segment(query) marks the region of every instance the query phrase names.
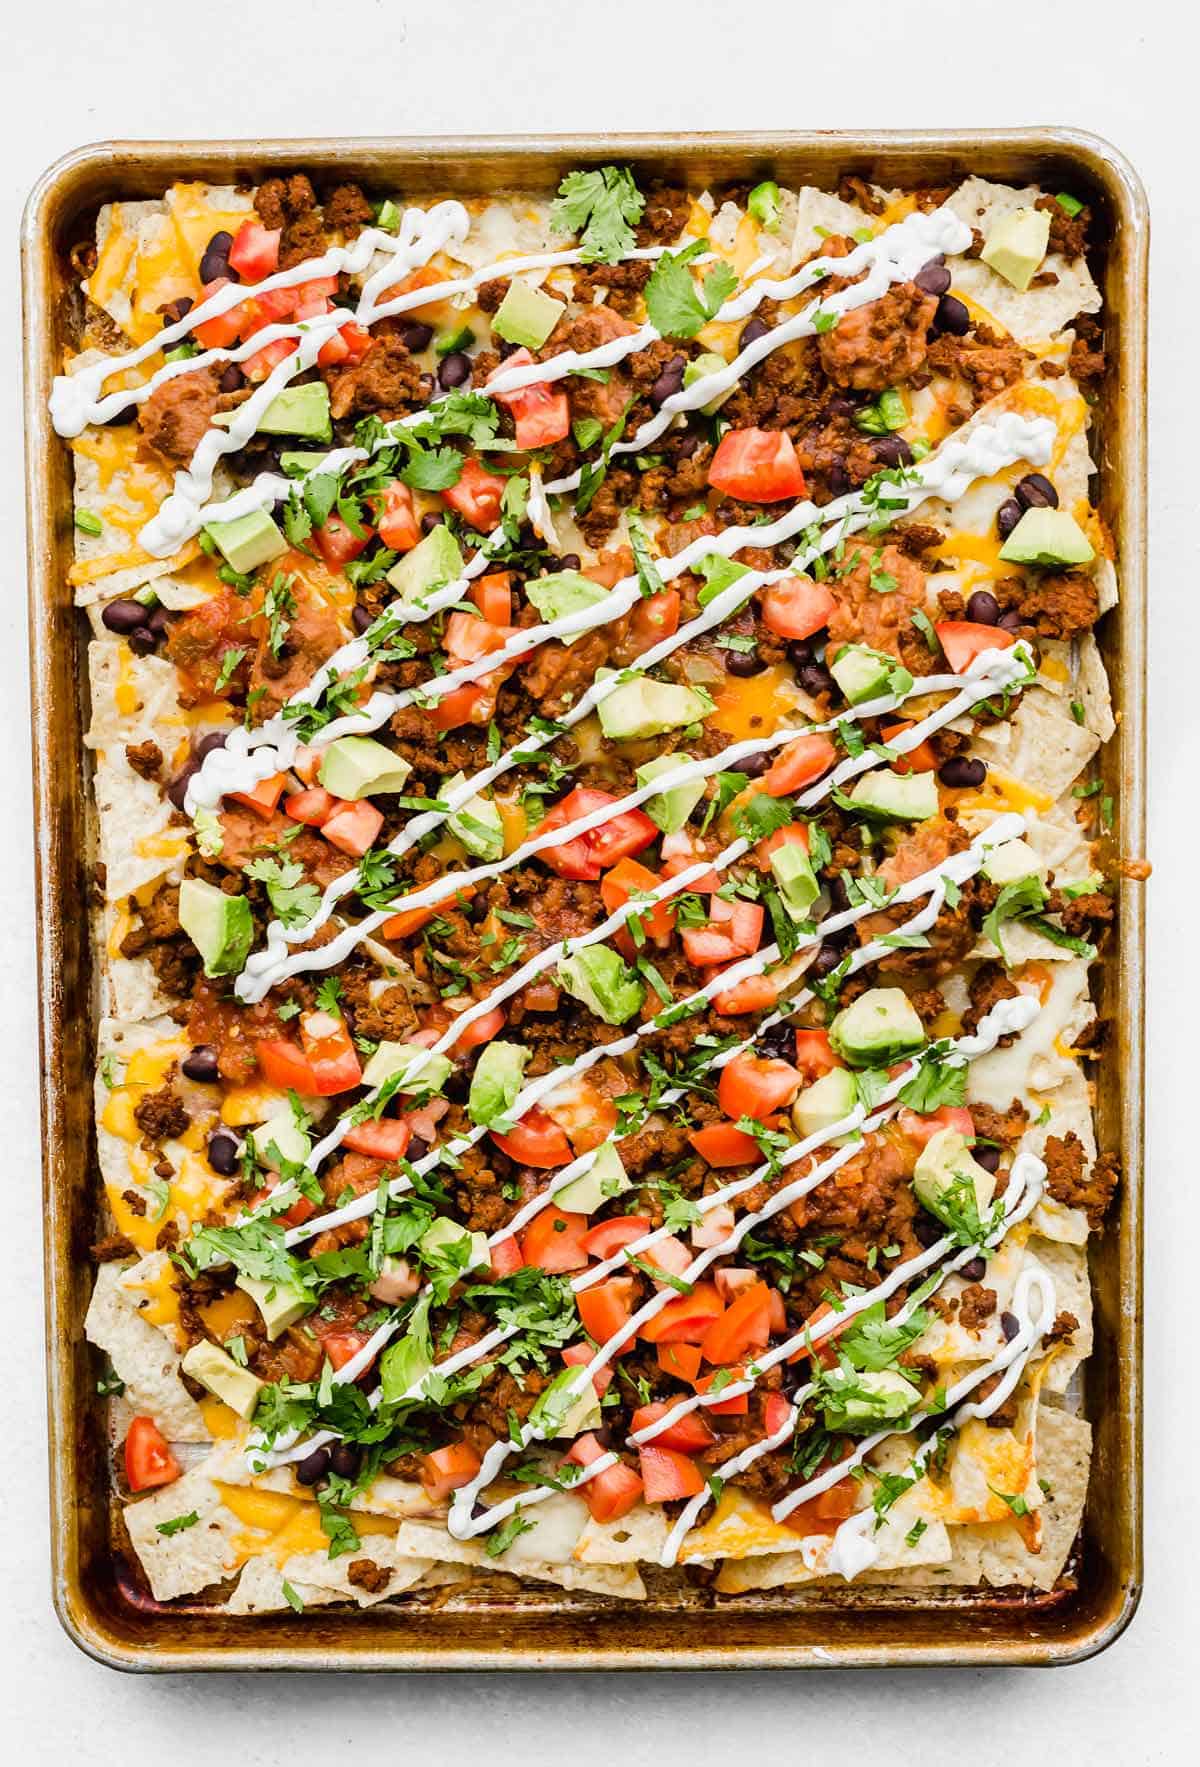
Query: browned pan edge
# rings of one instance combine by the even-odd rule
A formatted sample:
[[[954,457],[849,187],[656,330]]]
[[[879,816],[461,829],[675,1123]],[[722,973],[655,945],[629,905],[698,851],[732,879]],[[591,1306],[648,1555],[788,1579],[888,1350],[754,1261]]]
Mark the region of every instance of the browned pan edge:
[[[1114,1642],[1133,1616],[1141,1590],[1141,1413],[1142,1095],[1144,915],[1141,886],[1122,882],[1120,953],[1101,978],[1100,1010],[1115,1017],[1117,1035],[1100,1077],[1100,1140],[1121,1146],[1126,1176],[1118,1219],[1096,1255],[1096,1350],[1088,1366],[1087,1410],[1097,1429],[1092,1485],[1076,1587],[1052,1597],[1016,1600],[974,1594],[930,1602],[858,1592],[801,1601],[776,1594],[707,1610],[496,1602],[469,1613],[327,1614],[236,1620],[216,1613],[151,1610],[130,1597],[109,1551],[109,1494],[90,1356],[82,1339],[94,1201],[91,1173],[91,954],[86,917],[86,813],[78,627],[65,577],[73,555],[69,453],[52,432],[44,402],[65,336],[66,247],[103,200],[158,195],[173,179],[253,180],[287,167],[357,178],[413,192],[548,189],[575,163],[617,160],[686,182],[774,175],[787,182],[831,185],[846,171],[889,185],[952,182],[970,173],[1073,190],[1098,213],[1110,367],[1094,447],[1101,466],[1101,508],[1118,541],[1122,599],[1101,636],[1121,722],[1104,760],[1106,787],[1118,802],[1121,853],[1142,855],[1145,830],[1145,654],[1146,350],[1148,207],[1137,173],[1107,141],[1075,130],[1049,127],[1005,131],[648,135],[92,144],[61,158],[36,184],[22,225],[29,588],[42,1073],[49,1452],[54,1606],[68,1635],[99,1662],[125,1669],[727,1668],[1057,1664],[1082,1660]]]

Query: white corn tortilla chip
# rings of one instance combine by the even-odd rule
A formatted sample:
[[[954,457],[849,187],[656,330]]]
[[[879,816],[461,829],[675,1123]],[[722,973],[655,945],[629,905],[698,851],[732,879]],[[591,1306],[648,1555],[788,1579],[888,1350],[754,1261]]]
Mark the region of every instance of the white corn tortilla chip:
[[[1008,1048],[999,1048],[973,1061],[968,1069],[967,1102],[985,1103],[1003,1111],[1017,1097],[1037,1116],[1042,1108],[1041,1094],[1054,1092],[1072,1074],[1078,1072],[1076,1060],[1060,1051],[1069,1050],[1096,1014],[1088,989],[1088,963],[1074,957],[1051,968],[1049,993],[1038,1015]]]
[[[179,1357],[165,1335],[140,1317],[129,1293],[121,1286],[122,1266],[116,1263],[101,1264],[83,1328],[87,1339],[105,1353],[126,1389],[126,1396],[136,1412],[151,1416],[167,1439],[173,1442],[208,1442],[209,1435],[199,1406],[185,1389],[179,1375]]]
[[[385,1536],[371,1536],[360,1551],[345,1554],[332,1561],[322,1552],[294,1554],[278,1564],[267,1554],[250,1560],[243,1570],[236,1589],[225,1606],[226,1613],[251,1614],[278,1611],[291,1605],[282,1586],[287,1583],[305,1607],[339,1601],[351,1601],[361,1608],[372,1607],[418,1586],[433,1568],[432,1562],[409,1558],[395,1563],[392,1556],[392,1542]],[[350,1581],[349,1568],[363,1558],[392,1573],[390,1582],[383,1590],[371,1591]]]
[[[994,317],[1005,331],[1025,343],[1047,338],[1062,330],[1078,314],[1099,312],[1102,298],[1083,257],[1070,263],[1059,253],[1049,252],[1040,270],[1057,278],[1053,284],[1018,291],[979,259],[954,258],[952,291],[970,298]],[[1018,189],[972,177],[957,189],[946,206],[987,239],[996,222],[1019,207],[1032,207],[1042,193],[1036,185]]]

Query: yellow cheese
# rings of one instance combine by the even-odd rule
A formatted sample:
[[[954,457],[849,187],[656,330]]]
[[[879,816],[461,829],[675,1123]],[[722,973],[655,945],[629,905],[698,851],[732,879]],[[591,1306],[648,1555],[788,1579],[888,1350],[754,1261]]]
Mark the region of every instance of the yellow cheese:
[[[126,473],[133,465],[136,457],[137,437],[130,425],[122,425],[113,429],[88,433],[73,441],[72,450],[93,462],[97,469],[100,490],[108,490],[117,473]]]
[[[99,255],[96,267],[86,285],[89,298],[98,306],[105,307],[124,283],[136,246],[136,236],[126,229],[119,204],[113,204],[108,234]]]
[[[124,552],[94,557],[88,560],[75,562],[68,571],[68,581],[73,586],[82,586],[98,581],[118,571],[149,564],[163,565],[166,571],[173,573],[196,558],[201,551],[196,540],[190,540],[175,554],[165,560],[160,560],[136,546]]]
[[[1015,811],[1022,813],[1032,811],[1043,813],[1052,807],[1054,798],[1031,788],[991,765],[985,787],[981,792],[965,795],[960,801],[960,808],[967,810]]]
[[[1047,680],[1065,684],[1069,679],[1069,671],[1065,663],[1059,658],[1047,655],[1041,657],[1039,661],[1039,675]]]
[[[254,216],[250,210],[225,211],[215,206],[207,197],[208,187],[201,183],[177,183],[170,188],[167,207],[175,237],[177,254],[199,287],[199,264],[213,235],[220,231],[225,231],[236,237],[241,225]]]
[[[251,1532],[234,1542],[240,1562],[266,1553],[280,1563],[297,1554],[316,1551],[327,1552],[329,1541],[321,1526],[319,1510],[315,1499],[217,1482],[222,1504]],[[360,1538],[395,1534],[398,1524],[394,1519],[354,1512],[353,1525]]]
[[[133,658],[130,647],[122,641],[118,646],[118,677],[114,695],[117,710],[122,717],[131,717],[137,712],[140,703],[136,687],[132,679]]]
[[[241,1420],[233,1410],[223,1402],[213,1397],[209,1397],[200,1401],[200,1408],[204,1424],[213,1439],[228,1439],[237,1435],[241,1426]]]
[[[287,1094],[265,1084],[252,1083],[231,1089],[226,1095],[221,1105],[221,1118],[228,1126],[239,1127],[255,1125],[265,1121],[279,1106],[286,1106]]]
[[[515,851],[526,841],[528,831],[528,820],[524,809],[517,798],[496,796],[495,802],[500,818],[503,835],[505,856]]]
[[[736,739],[741,739],[768,734],[784,723],[795,720],[797,711],[791,672],[781,665],[771,665],[755,676],[745,678],[727,677],[715,695],[716,709],[709,719],[712,726]]]
[[[121,946],[132,927],[132,919],[125,903],[120,903],[117,908],[107,943],[107,953],[110,959],[117,959],[121,954]]]
[[[144,1281],[125,1285],[132,1291],[140,1289],[147,1297],[146,1304],[138,1307],[139,1315],[149,1323],[158,1327],[177,1325],[179,1318],[179,1296],[175,1281],[175,1268],[168,1260],[164,1260],[160,1269]]]

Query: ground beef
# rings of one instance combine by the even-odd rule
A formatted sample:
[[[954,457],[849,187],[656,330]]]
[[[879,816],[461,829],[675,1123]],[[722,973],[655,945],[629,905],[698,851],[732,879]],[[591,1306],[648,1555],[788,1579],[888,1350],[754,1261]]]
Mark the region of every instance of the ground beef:
[[[315,193],[308,177],[303,174],[294,174],[286,178],[278,177],[265,180],[256,190],[254,200],[256,210],[265,227],[282,230],[279,266],[282,270],[323,252],[325,244],[324,231]]]
[[[1036,198],[1035,208],[1049,213],[1051,221],[1047,251],[1060,253],[1069,261],[1074,261],[1085,253],[1087,246],[1087,234],[1091,219],[1091,210],[1086,204],[1074,215],[1069,215],[1054,196],[1046,194]]]
[[[1047,1167],[1047,1191],[1053,1199],[1066,1207],[1084,1209],[1092,1230],[1098,1230],[1111,1203],[1119,1175],[1119,1157],[1111,1153],[1099,1156],[1088,1173],[1084,1146],[1077,1135],[1070,1130],[1065,1137],[1047,1136],[1042,1155]]]
[[[994,1429],[1013,1428],[1018,1420],[1019,1412],[1019,1403],[1016,1390],[986,1417],[988,1427]],[[973,1396],[973,1402],[979,1404],[987,1400],[999,1385],[1004,1376],[1000,1371],[981,1381]]]
[[[374,1594],[382,1593],[389,1587],[394,1573],[390,1569],[377,1565],[373,1560],[364,1557],[351,1562],[347,1568],[347,1577],[350,1584]]]
[[[1051,889],[1046,904],[1048,912],[1058,917],[1066,931],[1074,937],[1082,937],[1099,944],[1116,917],[1116,904],[1110,896],[1100,890],[1071,899],[1058,889]],[[1088,1046],[1082,1033],[1075,1047]]]
[[[161,382],[137,410],[142,449],[171,469],[185,469],[190,465],[197,446],[210,427],[219,402],[219,368],[210,365]]]
[[[588,544],[594,548],[600,548],[618,523],[624,511],[637,502],[638,478],[636,473],[626,468],[612,468],[598,488],[587,511],[578,520],[578,526]]]
[[[1099,596],[1095,579],[1081,571],[1031,572],[1028,578],[1004,577],[993,584],[993,591],[1003,610],[1017,612],[1022,620],[1019,636],[1069,640],[1089,630],[1099,617]]]
[[[879,392],[907,379],[924,365],[927,351],[927,334],[937,308],[937,298],[924,293],[912,283],[894,285],[879,299],[845,313],[835,328],[819,337],[819,355],[827,376],[836,386],[859,391]]]
[[[873,187],[857,175],[843,174],[838,181],[837,194],[840,200],[850,205],[859,207],[867,213],[878,216],[884,212],[886,205],[884,198],[876,193]]]
[[[121,955],[128,959],[147,958],[165,992],[181,999],[189,998],[200,961],[194,946],[180,925],[178,917],[179,886],[163,885],[149,902],[142,904],[133,899],[134,923],[120,945]]]
[[[376,999],[368,1001],[354,1009],[355,1034],[377,1041],[409,1041],[419,1027],[418,1017],[405,985],[397,983],[390,987]]]
[[[129,1188],[122,1192],[122,1199],[134,1215],[144,1219],[147,1211],[147,1202],[136,1190]]]
[[[1019,1100],[1013,1098],[1006,1112],[1001,1112],[990,1106],[979,1103],[971,1103],[970,1110],[977,1139],[1010,1148],[1015,1147],[1022,1138],[1028,1125],[1028,1113]]]
[[[692,205],[691,197],[685,189],[672,186],[658,186],[647,191],[644,212],[636,230],[636,238],[638,246],[669,245],[677,241],[691,213]]]
[[[945,999],[939,989],[933,986],[913,991],[909,996],[910,1002],[920,1017],[924,1026],[928,1030],[945,1009]]]
[[[929,346],[928,365],[932,371],[963,380],[971,392],[973,404],[978,406],[1022,377],[1028,353],[1012,339],[1004,339],[984,326],[977,326],[973,333],[960,337],[947,333],[941,335]]]
[[[160,774],[164,758],[161,749],[157,743],[149,739],[141,743],[125,745],[126,759],[131,768],[143,778],[149,780],[157,778]]]
[[[356,238],[359,233],[373,218],[371,206],[357,183],[345,183],[336,187],[324,204],[324,219],[327,226],[340,232],[348,239]]]
[[[569,395],[573,421],[593,417],[607,430],[620,419],[633,395],[633,382],[622,365],[609,369],[606,381],[568,375],[563,384]],[[596,349],[619,337],[629,335],[636,327],[607,306],[594,306],[556,326],[550,346],[543,354],[544,360],[568,350],[582,354]]]
[[[1076,335],[1070,352],[1068,364],[1070,373],[1086,392],[1104,377],[1106,365],[1102,327],[1092,316],[1080,314],[1073,322]]]
[[[132,1240],[126,1235],[115,1233],[104,1237],[90,1246],[90,1257],[97,1263],[116,1261],[135,1255],[136,1248]]]
[[[158,1141],[180,1137],[190,1125],[191,1117],[181,1100],[168,1085],[156,1092],[145,1094],[135,1106],[133,1113],[135,1122],[147,1140]]]
[[[326,368],[321,372],[329,388],[331,416],[336,420],[355,419],[372,413],[387,421],[409,414],[426,405],[433,391],[433,378],[422,370],[398,335],[376,327],[373,344],[361,361],[355,364]]]
[[[1079,1320],[1071,1313],[1065,1310],[1058,1313],[1050,1329],[1045,1336],[1045,1342],[1049,1344],[1067,1341],[1079,1327]]]
[[[608,307],[625,318],[631,318],[640,308],[642,293],[653,269],[651,261],[635,260],[616,265],[591,265],[576,270],[574,280],[574,300],[584,307],[591,307],[600,294]]]
[[[481,1456],[497,1440],[510,1438],[510,1413],[523,1422],[542,1391],[549,1385],[550,1377],[531,1370],[516,1377],[496,1364],[478,1393],[464,1409],[462,1434]],[[455,1341],[454,1349],[466,1347]]]
[[[974,1034],[978,1029],[979,1023],[993,1007],[1003,1000],[1015,997],[1019,991],[1008,977],[1002,965],[994,962],[988,962],[980,965],[969,985],[970,1005],[961,1018],[964,1032]],[[1008,1046],[1013,1040],[1011,1033],[1000,1040],[1003,1046]]]
[[[968,1331],[977,1332],[995,1314],[998,1302],[996,1292],[977,1283],[971,1283],[963,1290],[959,1298],[959,1321]]]

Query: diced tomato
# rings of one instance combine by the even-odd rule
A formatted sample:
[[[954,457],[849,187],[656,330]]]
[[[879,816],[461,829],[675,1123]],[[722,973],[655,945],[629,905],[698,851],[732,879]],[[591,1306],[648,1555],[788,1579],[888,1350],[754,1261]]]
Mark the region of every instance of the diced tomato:
[[[373,844],[383,825],[383,814],[366,799],[340,803],[321,826],[322,836],[338,849],[355,857],[361,857]]]
[[[373,346],[374,340],[370,333],[350,318],[329,336],[319,350],[317,359],[320,366],[350,365],[360,362]]]
[[[857,1506],[860,1481],[848,1476],[816,1496],[795,1507],[785,1519],[786,1525],[800,1535],[835,1534],[840,1524],[854,1514]]]
[[[790,1104],[800,1086],[801,1074],[792,1064],[773,1058],[760,1058],[744,1052],[733,1057],[722,1069],[718,1087],[718,1102],[725,1115],[734,1121],[746,1116],[761,1122],[778,1110]]]
[[[385,489],[383,510],[378,519],[378,533],[383,545],[398,552],[405,552],[415,547],[421,538],[420,527],[416,517],[412,493],[407,485],[396,481]]]
[[[750,428],[729,431],[722,437],[709,468],[708,481],[711,486],[742,502],[767,503],[805,496],[806,482],[791,438],[785,430],[773,431]]]
[[[745,1377],[745,1369],[740,1365],[713,1371],[695,1378],[693,1383],[697,1393],[707,1393],[718,1383],[721,1391]],[[744,1392],[725,1399],[715,1400],[704,1409],[715,1415],[747,1415],[749,1411],[749,1392]]]
[[[481,683],[471,682],[442,695],[424,714],[436,728],[444,730],[453,729],[464,723],[488,723],[493,700]]]
[[[827,584],[815,582],[805,576],[794,576],[771,585],[764,593],[762,605],[762,621],[771,630],[782,637],[793,640],[807,639],[826,626],[838,603]]]
[[[301,1226],[315,1214],[317,1208],[308,1197],[301,1195],[288,1209],[273,1216],[274,1219],[289,1227]],[[267,1200],[271,1192],[276,1189],[280,1181],[278,1174],[272,1174],[265,1188],[253,1194],[249,1200],[250,1207],[254,1209]]]
[[[763,787],[769,795],[777,797],[790,795],[819,778],[835,764],[838,758],[836,748],[828,736],[821,734],[801,736],[783,749],[763,777]]]
[[[693,1255],[681,1241],[672,1235],[657,1242],[640,1256],[639,1261],[659,1287],[673,1286],[664,1278],[682,1276],[692,1262]]]
[[[247,340],[269,325],[277,324],[294,317],[299,297],[294,288],[277,288],[258,292],[245,299],[240,308],[242,337]],[[277,340],[287,342],[289,350],[296,348],[295,340]],[[324,302],[319,310],[326,310]]]
[[[771,1392],[766,1395],[763,1405],[764,1435],[771,1436],[783,1429],[786,1423],[791,1420],[792,1408],[787,1398],[781,1392]]]
[[[491,1131],[492,1139],[515,1163],[541,1169],[548,1169],[567,1164],[571,1158],[570,1144],[563,1130],[539,1108],[533,1107],[508,1132]]]
[[[501,502],[507,483],[505,479],[488,472],[474,456],[466,457],[458,482],[443,492],[444,501],[477,530],[489,530],[495,527],[499,518]]]
[[[705,1208],[699,1221],[690,1228],[690,1239],[694,1249],[708,1249],[722,1244],[734,1228],[736,1218],[733,1208],[727,1203],[718,1203]]]
[[[485,1043],[498,1034],[506,1022],[506,1016],[502,1007],[495,1007],[463,1029],[451,1047],[454,1054],[460,1056]]]
[[[826,1367],[834,1367],[837,1361],[837,1354],[833,1346],[834,1340],[854,1324],[854,1315],[848,1315],[818,1339],[816,1335],[816,1328],[835,1314],[829,1303],[822,1301],[804,1324],[813,1337],[813,1353],[817,1362]],[[789,1362],[795,1362],[808,1358],[810,1351],[806,1341],[788,1358]]]
[[[605,908],[610,915],[625,905],[633,895],[650,893],[662,884],[663,878],[627,856],[621,859],[601,880],[600,893]],[[668,900],[651,906],[637,905],[635,911],[646,935],[656,944],[665,948],[670,942],[674,925],[674,915]]]
[[[506,626],[511,623],[512,611],[511,574],[505,571],[487,573],[471,584],[469,598],[479,610],[484,620],[495,626]]]
[[[770,1292],[769,1322],[771,1335],[783,1335],[787,1329],[787,1320],[786,1307],[782,1293],[773,1287]]]
[[[125,1441],[124,1454],[126,1480],[131,1490],[139,1491],[171,1483],[181,1475],[181,1466],[172,1454],[164,1437],[152,1418],[140,1414],[132,1419]]]
[[[796,1050],[796,1064],[805,1083],[809,1084],[833,1069],[846,1066],[832,1049],[828,1031],[820,1028],[798,1029],[795,1034]]]
[[[726,1304],[760,1280],[754,1271],[748,1267],[726,1266],[714,1272],[714,1280],[719,1293]]]
[[[493,1278],[502,1278],[511,1274],[524,1266],[519,1242],[515,1234],[510,1234],[492,1244],[490,1251],[490,1272]]]
[[[702,927],[687,927],[682,934],[682,942],[689,961],[700,967],[731,962],[737,957],[751,955],[758,949],[764,920],[764,910],[761,904],[736,898],[732,902],[714,894],[710,900],[708,924]]]
[[[256,383],[264,381],[275,368],[296,350],[295,338],[279,338],[266,345],[240,362],[240,366],[247,379]]]
[[[744,1357],[749,1351],[764,1349],[770,1337],[770,1292],[765,1282],[759,1281],[738,1295],[721,1316],[712,1322],[701,1343],[702,1355],[706,1361],[717,1364],[726,1364]]]
[[[969,1141],[974,1137],[974,1124],[970,1110],[962,1107],[943,1106],[933,1113],[925,1114],[905,1108],[898,1113],[897,1125],[901,1132],[911,1140],[923,1146],[938,1132],[945,1129],[955,1130]]]
[[[332,1096],[360,1085],[362,1081],[361,1063],[345,1021],[321,1010],[302,1014],[300,1022],[301,1037],[306,1059],[316,1082],[317,1096]]]
[[[406,910],[402,910],[391,916],[380,926],[380,933],[385,940],[396,940],[406,938],[436,916],[439,910],[437,904]]]
[[[966,671],[975,658],[987,650],[1007,648],[1015,642],[1015,635],[1001,627],[968,621],[951,620],[936,622],[934,628],[952,670],[960,674]]]
[[[678,630],[682,606],[680,593],[672,588],[666,588],[638,601],[627,617],[630,629],[628,655],[637,656],[673,634]]]
[[[663,875],[668,877],[680,875],[708,857],[708,851],[702,840],[685,829],[663,837],[660,849],[663,860]],[[711,868],[688,886],[690,893],[709,894],[720,889],[724,881],[718,872]]]
[[[657,1345],[656,1355],[658,1367],[664,1373],[690,1385],[695,1382],[700,1367],[701,1357],[699,1345],[680,1343],[667,1343]]]
[[[316,1079],[304,1052],[288,1038],[259,1039],[255,1047],[260,1068],[269,1084],[281,1090],[294,1090],[306,1096],[317,1096]]]
[[[288,775],[280,772],[257,783],[249,792],[234,792],[227,794],[231,800],[243,804],[265,820],[269,820],[288,785]]]
[[[653,1445],[676,1450],[690,1454],[702,1452],[713,1444],[714,1434],[700,1413],[692,1412],[679,1417],[652,1438]],[[658,1421],[679,1402],[672,1399],[645,1404],[634,1410],[631,1420],[630,1433],[635,1434]]]
[[[337,513],[331,513],[322,526],[313,530],[312,538],[326,565],[333,571],[340,570],[345,564],[358,557],[366,548],[374,534],[375,530],[365,524],[361,524],[362,532],[358,535]]]
[[[665,1502],[699,1495],[705,1488],[704,1477],[692,1459],[675,1450],[648,1443],[639,1448],[642,1481],[647,1503]]]
[[[585,1330],[597,1344],[605,1343],[619,1332],[627,1323],[633,1311],[634,1283],[632,1275],[613,1275],[602,1283],[579,1290],[576,1294],[576,1305]]]
[[[323,1334],[318,1333],[323,1352],[335,1370],[343,1368],[357,1356],[369,1340],[370,1334],[350,1329],[336,1329]]]
[[[659,832],[655,824],[638,809],[621,813],[587,833],[541,850],[537,856],[560,876],[586,881],[598,881],[604,869],[644,849],[658,837]],[[576,787],[552,809],[534,831],[534,835],[562,827],[619,801],[613,794],[590,788]]]
[[[409,1122],[402,1118],[382,1118],[376,1121],[366,1121],[348,1130],[343,1139],[343,1147],[370,1157],[387,1161],[396,1161],[403,1158],[410,1144],[412,1132]]]
[[[313,303],[323,300],[329,300],[338,293],[338,275],[329,275],[323,277],[311,278],[295,286],[289,291],[293,296],[297,306]]]
[[[253,218],[243,222],[234,238],[228,254],[228,263],[247,282],[258,282],[273,274],[278,268],[280,245],[282,230],[269,230]]]
[[[457,1442],[420,1456],[418,1471],[421,1484],[431,1499],[440,1502],[456,1490],[469,1483],[479,1472],[481,1461],[477,1452],[464,1438]]]
[[[561,1211],[552,1204],[541,1210],[521,1235],[521,1249],[524,1262],[553,1274],[560,1274],[584,1268],[589,1256],[580,1243],[588,1227],[588,1217],[584,1214]]]
[[[446,622],[443,642],[447,653],[458,663],[474,662],[503,648],[513,635],[515,628],[495,626],[474,613],[458,610],[450,614]]]
[[[724,1309],[713,1283],[701,1280],[695,1284],[690,1294],[673,1300],[641,1325],[638,1335],[645,1341],[656,1344],[677,1342],[700,1343],[706,1332]]]
[[[697,1152],[713,1168],[722,1168],[756,1164],[761,1158],[760,1149],[753,1137],[730,1122],[708,1124],[700,1129],[689,1132],[688,1139]]]
[[[321,827],[341,801],[319,785],[290,795],[284,801],[285,812],[293,820],[312,827]]]
[[[640,1475],[629,1465],[621,1461],[579,1485],[579,1493],[585,1501],[594,1520],[601,1523],[619,1519],[633,1509],[642,1498],[643,1484]],[[608,1452],[592,1433],[579,1436],[565,1458],[575,1464],[586,1467]]]
[[[237,341],[245,317],[241,305],[235,305],[222,314],[207,319],[194,327],[193,335],[203,349],[228,348]],[[231,278],[221,276],[203,287],[202,304],[222,289],[231,285]]]
[[[517,445],[523,451],[553,444],[567,436],[570,428],[570,409],[568,395],[548,382],[535,383],[492,395],[496,401],[509,409],[514,419]],[[521,348],[505,359],[497,372],[533,365],[534,358],[528,349]]]
[[[733,1016],[769,1010],[775,1006],[778,997],[776,984],[766,975],[757,975],[744,978],[733,986],[712,996],[713,1009],[721,1016]]]
[[[619,1216],[590,1228],[582,1237],[581,1244],[589,1256],[604,1260],[614,1256],[625,1245],[643,1236],[651,1230],[651,1223],[648,1217],[634,1216]]]
[[[754,849],[755,860],[761,869],[769,870],[771,855],[782,848],[791,844],[798,845],[806,855],[809,850],[809,837],[807,825],[799,822],[786,825],[773,831],[769,836],[757,843]]]
[[[888,763],[894,772],[903,774],[915,772],[935,771],[939,764],[930,741],[925,740]],[[881,739],[884,744],[891,744],[900,735],[913,728],[913,720],[881,726]]]
[[[578,1155],[592,1151],[610,1138],[616,1128],[617,1114],[615,1103],[583,1075],[577,1075],[558,1086],[541,1107],[545,1113],[566,1134],[574,1153]]]
[[[582,1343],[566,1347],[561,1351],[563,1362],[569,1366],[582,1366],[591,1362],[596,1352],[589,1343]],[[612,1383],[614,1372],[610,1365],[595,1370],[592,1377],[592,1382],[598,1397],[602,1397]]]

